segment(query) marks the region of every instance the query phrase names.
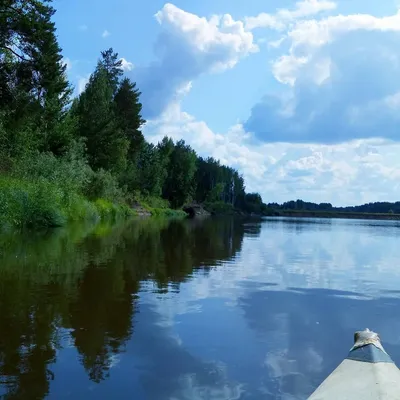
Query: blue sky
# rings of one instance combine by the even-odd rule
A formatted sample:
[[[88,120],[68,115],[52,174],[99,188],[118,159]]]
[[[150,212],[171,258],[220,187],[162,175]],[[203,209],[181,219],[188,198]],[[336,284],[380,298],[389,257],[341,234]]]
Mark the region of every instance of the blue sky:
[[[140,3],[127,0],[116,0],[112,3],[101,0],[57,0],[55,20],[70,79],[79,94],[93,69],[101,50],[112,46],[124,60],[126,74],[137,83],[143,94],[144,116],[148,122],[143,130],[147,139],[156,142],[166,134],[176,139],[183,138],[201,155],[211,155],[239,169],[244,175],[248,191],[259,191],[266,202],[301,198],[308,201],[331,202],[338,205],[400,199],[400,1],[340,0],[260,1],[234,2],[226,0],[178,1],[169,4],[158,0]]]

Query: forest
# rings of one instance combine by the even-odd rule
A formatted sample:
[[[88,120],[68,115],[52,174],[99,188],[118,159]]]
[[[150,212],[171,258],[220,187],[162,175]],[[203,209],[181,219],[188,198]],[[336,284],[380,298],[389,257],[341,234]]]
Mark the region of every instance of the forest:
[[[203,203],[211,209],[225,212],[266,213],[268,209],[258,193],[246,193],[244,179],[238,171],[212,158],[202,158],[182,140],[175,142],[166,136],[158,145],[147,142],[141,130],[146,122],[142,116],[141,92],[136,83],[124,76],[118,53],[111,48],[101,52],[96,66],[83,92],[78,97],[73,96],[74,89],[68,80],[62,52],[56,36],[56,26],[52,19],[56,11],[49,0],[3,0],[0,10],[0,225],[29,226],[60,226],[69,221],[93,218],[113,218],[135,214],[135,205],[140,205],[154,214],[183,214],[182,206],[190,202]]]
[[[372,202],[361,205],[354,206],[336,207],[329,203],[319,203],[307,202],[299,199],[281,203],[283,204],[274,203],[270,203],[267,205],[268,209],[277,211],[282,210],[311,211],[316,211],[348,213],[360,213],[383,214],[400,214],[400,202]]]

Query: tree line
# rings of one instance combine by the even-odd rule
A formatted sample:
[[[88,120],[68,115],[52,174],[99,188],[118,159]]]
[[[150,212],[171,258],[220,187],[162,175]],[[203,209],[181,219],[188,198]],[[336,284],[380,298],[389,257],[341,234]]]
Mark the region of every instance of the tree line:
[[[258,193],[246,193],[243,176],[235,169],[221,164],[217,159],[200,157],[194,150],[182,140],[175,142],[166,136],[157,146],[145,140],[141,129],[146,122],[142,116],[141,92],[135,83],[123,74],[122,62],[117,53],[111,48],[102,52],[83,92],[73,99],[73,88],[67,77],[61,49],[56,37],[56,28],[52,18],[55,11],[50,0],[4,0],[0,8],[0,168],[3,177],[7,174],[18,180],[22,178],[29,180],[33,175],[60,187],[66,198],[67,191],[62,183],[67,181],[79,196],[93,200],[101,198],[114,202],[123,202],[131,205],[137,202],[144,202],[156,207],[181,208],[186,202],[218,203],[228,207],[261,214],[266,207]],[[37,166],[34,173],[31,165]],[[55,174],[58,169],[63,172]],[[63,208],[71,207],[70,203]]]
[[[287,210],[310,211],[326,211],[337,212],[360,213],[400,213],[400,202],[374,202],[366,203],[361,205],[353,206],[336,207],[329,203],[319,203],[307,202],[299,199],[295,201],[294,200],[285,202],[281,204],[275,203],[269,203],[267,207],[274,210]]]

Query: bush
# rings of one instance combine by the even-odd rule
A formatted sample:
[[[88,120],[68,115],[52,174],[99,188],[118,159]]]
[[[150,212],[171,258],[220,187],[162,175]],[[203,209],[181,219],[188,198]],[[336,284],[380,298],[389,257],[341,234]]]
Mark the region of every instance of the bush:
[[[97,199],[94,203],[97,210],[100,215],[101,219],[106,220],[114,220],[120,218],[124,218],[135,215],[135,212],[125,204],[117,205],[108,201],[104,199]]]
[[[141,204],[149,208],[168,209],[170,209],[170,203],[166,200],[161,198],[149,196],[147,196],[142,198],[139,202]]]
[[[135,213],[126,205],[116,205],[112,202],[123,202],[124,192],[118,187],[116,179],[108,172],[102,171],[94,172],[88,165],[77,146],[61,157],[57,158],[52,153],[35,153],[31,152],[13,163],[10,176],[0,176],[0,225],[8,225],[20,227],[29,226],[41,226],[45,227],[60,226],[70,220],[74,221],[100,218],[111,219],[130,216]],[[89,193],[92,200],[103,197],[94,203],[84,196]]]
[[[188,214],[182,210],[178,210],[167,208],[150,208],[149,207],[148,212],[149,210],[152,216],[156,216],[172,218],[184,218],[188,216]]]
[[[234,214],[234,209],[232,205],[231,204],[220,201],[218,202],[205,202],[204,205],[205,210],[211,213],[212,214],[220,214],[229,215]]]
[[[62,210],[62,193],[57,187],[51,186],[48,182],[41,180],[34,182],[19,181],[11,178],[0,177],[0,223],[22,227],[27,226],[52,227],[61,226],[66,222],[67,216]]]
[[[106,199],[111,202],[124,202],[127,197],[125,191],[118,186],[118,182],[116,178],[108,171],[99,168],[99,170],[91,174],[90,180],[85,189],[85,194],[89,199],[94,200],[100,198]]]
[[[85,160],[72,150],[61,158],[57,158],[51,153],[32,153],[23,157],[16,162],[13,169],[13,176],[24,179],[31,180],[35,180],[44,179],[57,186],[63,190],[65,194],[72,193],[83,193],[90,182],[93,172]]]

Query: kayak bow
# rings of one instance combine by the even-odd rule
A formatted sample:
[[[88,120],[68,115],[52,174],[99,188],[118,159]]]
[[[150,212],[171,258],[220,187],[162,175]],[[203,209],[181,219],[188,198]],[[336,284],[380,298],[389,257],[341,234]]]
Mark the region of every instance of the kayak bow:
[[[354,344],[345,360],[329,375],[309,398],[309,400],[328,400],[332,399],[339,400],[389,400],[400,399],[400,371],[386,352],[382,345],[378,334],[367,329],[365,330],[356,332],[354,336]]]

